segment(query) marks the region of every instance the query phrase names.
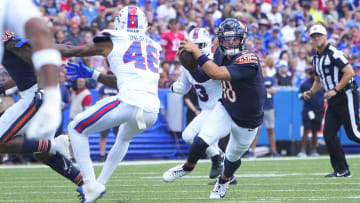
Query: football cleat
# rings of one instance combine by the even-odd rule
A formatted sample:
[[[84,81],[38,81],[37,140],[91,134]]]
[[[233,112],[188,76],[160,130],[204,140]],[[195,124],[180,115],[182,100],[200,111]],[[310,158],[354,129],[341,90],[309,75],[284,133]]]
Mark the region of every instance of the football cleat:
[[[57,152],[58,152],[64,156],[65,158],[70,159],[70,143],[68,135],[60,135],[54,139],[54,143],[55,141],[57,146]]]
[[[232,182],[234,178],[235,180],[235,176],[231,177],[228,181],[224,183],[219,183],[223,181],[220,176],[215,185],[213,190],[210,194],[210,199],[217,199],[224,198],[227,191],[228,187],[230,183],[231,182]]]
[[[326,175],[323,177],[327,177],[328,179],[328,177],[332,178],[343,177],[352,177],[352,175],[348,169],[338,172],[334,172]]]
[[[237,180],[235,176],[230,182],[229,185],[236,185],[237,184]],[[209,184],[207,185],[215,185],[217,181],[216,179],[215,181],[207,183]]]
[[[223,164],[224,156],[221,152],[221,154],[213,156],[214,157],[211,157],[212,164],[211,169],[209,175],[210,178],[212,179],[218,177],[221,173],[223,168]]]
[[[174,167],[166,171],[163,175],[163,181],[168,182],[172,182],[179,178],[192,172],[193,171],[186,171],[183,169],[183,165],[179,165]]]
[[[79,192],[79,196],[81,201],[81,203],[92,203],[96,202],[96,200],[102,197],[106,192],[105,186],[102,184],[96,181],[92,181],[92,182],[84,184],[84,185],[77,188],[77,192]]]

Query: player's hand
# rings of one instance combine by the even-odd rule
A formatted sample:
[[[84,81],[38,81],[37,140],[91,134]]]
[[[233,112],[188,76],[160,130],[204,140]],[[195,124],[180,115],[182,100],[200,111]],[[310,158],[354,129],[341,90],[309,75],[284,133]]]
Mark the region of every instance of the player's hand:
[[[68,62],[66,66],[64,67],[68,70],[67,71],[66,75],[71,76],[70,80],[74,80],[78,78],[91,78],[93,75],[94,71],[95,70],[88,67],[84,64],[81,62],[78,63],[80,64],[76,64]]]
[[[324,98],[328,100],[337,94],[338,93],[334,90],[330,90],[324,93]]]
[[[312,97],[312,93],[313,94],[311,90],[307,91],[305,91],[303,95],[303,98],[305,101],[310,99]]]
[[[51,138],[54,136],[57,129],[60,124],[61,120],[61,96],[60,91],[58,87],[49,87],[45,89],[43,102],[40,108],[32,120],[26,132],[26,136],[31,139],[36,139]]]
[[[178,81],[175,81],[171,86],[170,88],[173,93],[180,94],[182,95],[183,93],[183,86],[184,86],[182,82]]]
[[[191,41],[187,39],[185,40],[181,42],[180,41],[179,49],[179,53],[180,53],[185,50],[186,51],[191,52],[189,53],[193,53],[197,51],[200,51],[197,45],[191,42]]]

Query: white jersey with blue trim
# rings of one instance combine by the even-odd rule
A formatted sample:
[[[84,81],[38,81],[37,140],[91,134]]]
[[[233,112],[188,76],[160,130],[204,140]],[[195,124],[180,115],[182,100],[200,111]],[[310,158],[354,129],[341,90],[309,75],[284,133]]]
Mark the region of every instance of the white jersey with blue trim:
[[[199,105],[202,110],[212,110],[222,95],[222,91],[221,84],[219,80],[214,80],[210,79],[205,82],[201,83],[195,81],[195,80],[188,71],[184,68],[182,68],[182,72],[181,81],[183,83],[184,87],[184,93],[186,93],[193,87],[195,88],[198,98]]]
[[[107,57],[112,71],[115,75],[117,79],[117,84],[119,91],[118,96],[120,100],[129,104],[143,108],[145,111],[158,113],[160,106],[160,102],[158,98],[159,63],[159,59],[161,47],[158,43],[154,41],[144,34],[140,33],[135,33],[118,30],[104,30],[101,34],[107,35],[111,38],[113,45],[113,49]]]
[[[41,14],[37,6],[36,0],[0,0],[0,35],[1,35],[8,30],[15,33],[19,37],[25,38],[25,26],[26,22],[32,18],[41,17]],[[0,62],[2,61],[3,53],[3,42],[0,42]]]

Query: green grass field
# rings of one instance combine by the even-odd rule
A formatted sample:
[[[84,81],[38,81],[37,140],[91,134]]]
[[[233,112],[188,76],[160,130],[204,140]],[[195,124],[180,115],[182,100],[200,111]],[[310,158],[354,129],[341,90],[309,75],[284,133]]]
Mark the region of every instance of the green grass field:
[[[171,162],[124,162],[116,171],[107,185],[107,192],[98,203],[107,202],[119,203],[136,202],[146,203],[171,202],[347,202],[360,202],[360,156],[349,156],[348,160],[353,177],[349,178],[333,178],[327,179],[322,176],[331,170],[328,155],[315,159],[309,158],[305,159],[289,158],[272,159],[268,158],[249,160],[243,160],[242,166],[236,173],[238,184],[230,186],[226,198],[222,200],[209,200],[208,197],[213,187],[206,184],[211,181],[208,177],[210,162],[206,161],[199,163],[193,173],[172,183],[164,183],[161,178],[164,171],[182,162],[177,161]],[[79,202],[77,197],[76,186],[48,168],[38,166],[21,168],[5,166],[0,166],[0,202]],[[96,166],[96,174],[100,172],[102,166]]]

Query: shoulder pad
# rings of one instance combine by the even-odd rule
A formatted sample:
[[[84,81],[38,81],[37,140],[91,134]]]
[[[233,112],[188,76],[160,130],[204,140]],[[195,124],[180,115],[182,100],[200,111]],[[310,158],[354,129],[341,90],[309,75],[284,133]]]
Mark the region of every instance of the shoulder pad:
[[[258,58],[256,54],[251,52],[246,52],[242,54],[236,59],[234,64],[239,64],[254,63],[258,63]]]

